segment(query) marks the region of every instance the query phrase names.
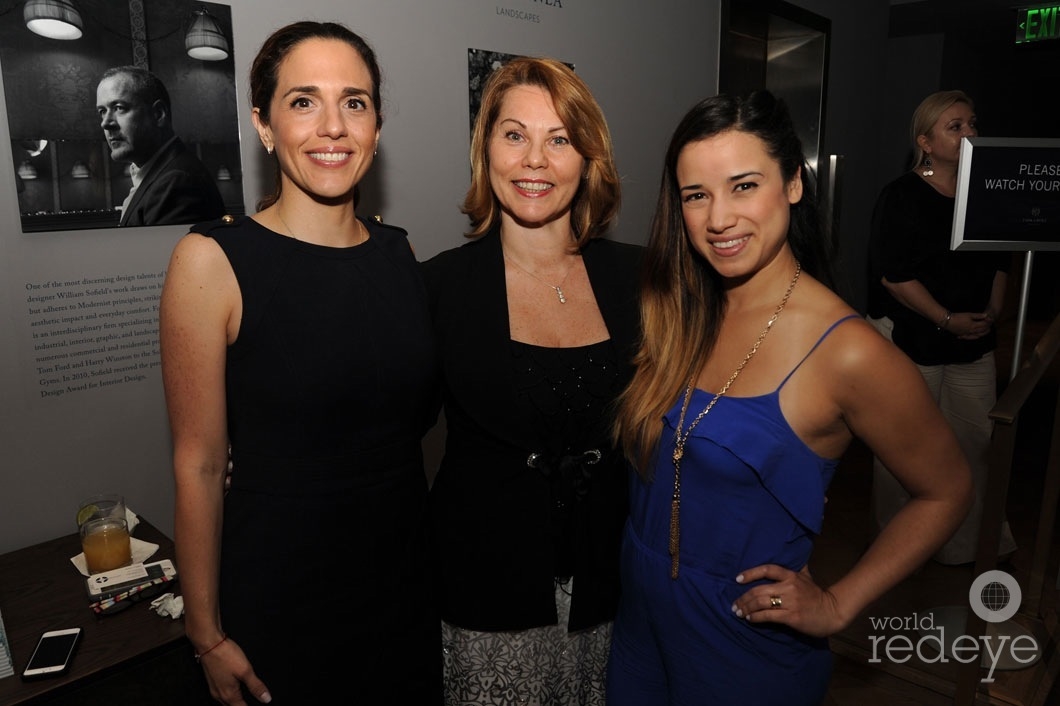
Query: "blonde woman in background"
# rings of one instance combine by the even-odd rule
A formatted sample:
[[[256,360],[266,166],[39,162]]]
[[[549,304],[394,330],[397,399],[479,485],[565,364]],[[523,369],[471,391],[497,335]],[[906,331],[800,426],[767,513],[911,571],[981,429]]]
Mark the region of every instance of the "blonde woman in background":
[[[1003,308],[1011,255],[1005,252],[953,251],[950,246],[961,139],[979,135],[973,101],[961,90],[948,90],[931,94],[919,104],[911,119],[913,168],[887,185],[879,195],[873,215],[869,249],[869,320],[915,362],[970,462],[976,491],[974,506],[956,533],[934,556],[939,563],[956,565],[974,561],[977,550],[993,425],[988,415],[996,402],[996,322]],[[882,527],[908,499],[908,494],[878,457],[874,460],[873,501],[877,523]],[[1006,519],[997,551],[1003,556],[1012,554],[1017,547]]]

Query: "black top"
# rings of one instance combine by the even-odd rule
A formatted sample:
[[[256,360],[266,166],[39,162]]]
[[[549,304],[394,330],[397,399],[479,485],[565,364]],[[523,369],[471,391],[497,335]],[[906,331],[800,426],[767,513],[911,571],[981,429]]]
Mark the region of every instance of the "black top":
[[[445,453],[430,494],[431,522],[435,551],[436,590],[443,619],[456,626],[477,630],[517,630],[557,624],[554,578],[574,575],[569,630],[577,630],[611,620],[616,612],[619,592],[618,559],[621,532],[628,510],[628,466],[609,442],[610,404],[632,374],[631,359],[639,334],[637,300],[638,276],[643,248],[601,239],[591,241],[582,252],[593,291],[611,337],[606,343],[566,350],[550,350],[511,342],[503,257],[497,229],[482,238],[438,255],[423,264],[442,368],[447,435]],[[558,393],[547,392],[543,376],[556,376]]]
[[[622,363],[611,340],[587,346],[564,348],[542,347],[512,340],[511,350],[518,404],[522,415],[537,427],[541,445],[531,465],[542,474],[549,487],[550,530],[555,562],[553,573],[556,577],[571,577],[575,560],[575,547],[585,543],[584,514],[580,509],[592,483],[592,476],[602,457],[601,443],[609,435],[610,405],[625,380]]]
[[[995,273],[1006,272],[1011,258],[1008,253],[950,250],[954,200],[941,194],[914,172],[908,172],[884,187],[874,208],[869,248],[869,315],[888,315],[894,320],[893,340],[912,360],[921,365],[936,365],[974,361],[996,347],[996,330],[975,341],[961,340],[896,300],[878,283],[881,276],[892,282],[919,281],[943,307],[952,312],[984,312],[989,304]]]

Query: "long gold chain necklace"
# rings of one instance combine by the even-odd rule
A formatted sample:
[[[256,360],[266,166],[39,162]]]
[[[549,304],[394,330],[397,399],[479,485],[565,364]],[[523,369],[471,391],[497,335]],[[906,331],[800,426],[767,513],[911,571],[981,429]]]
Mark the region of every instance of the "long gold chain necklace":
[[[674,468],[674,484],[672,497],[669,539],[669,551],[671,558],[671,579],[677,579],[679,571],[681,482],[681,462],[687,441],[692,431],[711,410],[722,396],[725,395],[744,368],[756,353],[790,298],[801,273],[801,264],[797,260],[795,273],[783,298],[750,350],[725,383],[704,408],[689,424],[682,433],[682,429],[694,387],[696,374],[690,379],[685,392],[675,435],[675,445],[672,457]]]
[[[567,300],[562,288],[574,267],[575,261],[572,260],[565,273],[559,285],[553,285],[524,267],[514,260],[505,254],[503,258],[528,275],[549,287],[555,291],[561,304],[565,304]]]

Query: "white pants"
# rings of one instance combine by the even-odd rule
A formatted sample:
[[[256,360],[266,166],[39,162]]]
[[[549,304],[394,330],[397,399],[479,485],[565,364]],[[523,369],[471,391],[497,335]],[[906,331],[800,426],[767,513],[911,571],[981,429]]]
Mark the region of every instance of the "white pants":
[[[975,561],[983,509],[983,494],[989,470],[989,456],[993,426],[989,413],[996,403],[996,364],[993,352],[989,352],[971,363],[925,366],[917,365],[931,393],[954,432],[971,468],[976,497],[968,515],[952,537],[934,556],[942,564],[960,564]],[[875,518],[881,529],[905,503],[910,496],[877,457],[873,460],[873,501]],[[1001,556],[1015,551],[1016,545],[1007,520],[1002,525],[998,551]],[[893,323],[889,318],[869,319],[869,323],[890,340]]]

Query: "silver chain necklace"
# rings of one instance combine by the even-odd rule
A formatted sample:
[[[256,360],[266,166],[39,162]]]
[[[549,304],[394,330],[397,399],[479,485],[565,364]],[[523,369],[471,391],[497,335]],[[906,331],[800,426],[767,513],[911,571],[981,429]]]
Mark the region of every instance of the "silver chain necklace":
[[[283,224],[292,238],[296,240],[301,242],[301,240],[295,233],[287,223],[283,216],[277,208],[276,213],[280,220]]]
[[[293,239],[300,242],[307,242],[300,238],[288,224],[278,209],[277,209],[276,214]],[[358,231],[358,235],[364,237],[366,241],[368,237],[367,232],[365,227],[359,220],[355,219],[355,224]]]
[[[553,285],[527,269],[505,254],[503,258],[528,275],[549,287],[555,291],[561,304],[565,304],[567,300],[562,288],[576,263],[572,260],[565,273],[559,285]]]

